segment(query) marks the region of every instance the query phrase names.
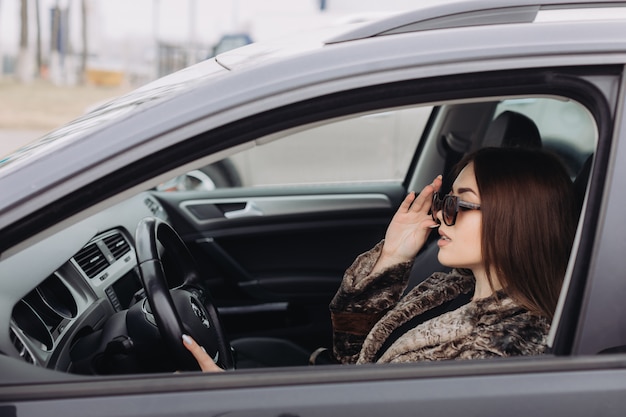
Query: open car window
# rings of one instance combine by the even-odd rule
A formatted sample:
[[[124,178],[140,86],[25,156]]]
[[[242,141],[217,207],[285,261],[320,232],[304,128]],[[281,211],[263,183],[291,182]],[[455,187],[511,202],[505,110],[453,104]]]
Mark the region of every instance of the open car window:
[[[538,128],[543,146],[560,156],[576,181],[586,160],[592,156],[599,138],[594,118],[580,103],[561,97],[514,97],[496,100],[490,99],[407,106],[317,122],[313,125],[277,133],[256,139],[256,146],[229,156],[229,166],[240,180],[239,186],[229,187],[229,198],[212,197],[219,189],[192,188],[193,193],[181,196],[161,191],[143,198],[143,209],[175,225],[198,260],[203,275],[217,283],[212,286],[217,307],[225,324],[227,337],[233,340],[270,333],[313,352],[316,347],[330,344],[327,306],[340,281],[342,272],[356,255],[381,239],[386,225],[398,202],[397,190],[405,180],[431,178],[448,168],[445,150],[460,143],[465,137],[467,150],[484,146],[488,137],[490,146],[505,146],[506,138],[493,133],[495,121],[505,112],[523,114]],[[122,313],[144,296],[136,266],[132,222],[98,234],[13,307],[11,326],[11,343],[23,360],[38,366],[48,366],[73,372],[102,372],[104,368],[94,367],[88,340],[101,332],[94,323],[94,308],[106,317],[109,310]],[[350,213],[357,218],[336,233],[322,233],[318,231]],[[321,263],[317,255],[308,257],[303,254],[319,252],[321,244],[337,259],[334,263]],[[383,206],[386,210],[369,233],[354,234],[354,229],[371,222],[374,212],[378,217]],[[389,189],[381,188],[367,198],[364,185],[392,183]],[[184,282],[179,275],[173,274],[169,279],[169,288],[175,288]],[[242,223],[270,230],[240,233]],[[251,197],[246,190],[259,187],[266,189],[262,196]],[[301,228],[288,225],[295,216],[309,225]],[[86,222],[101,222],[109,214],[103,213]],[[132,199],[114,211],[134,206]],[[296,248],[302,253],[295,258],[288,247]],[[342,195],[332,191],[332,186],[341,186]],[[282,256],[287,251],[292,259]],[[301,334],[308,327],[309,334]]]

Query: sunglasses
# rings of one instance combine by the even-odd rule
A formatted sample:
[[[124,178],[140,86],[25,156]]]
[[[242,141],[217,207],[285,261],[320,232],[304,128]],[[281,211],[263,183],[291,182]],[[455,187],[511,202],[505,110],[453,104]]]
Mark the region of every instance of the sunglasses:
[[[459,210],[480,210],[480,204],[472,203],[460,200],[458,196],[448,195],[441,196],[438,192],[434,193],[431,208],[431,214],[434,221],[439,222],[436,216],[438,211],[442,211],[442,216],[444,223],[448,226],[453,226],[456,222],[457,217]]]

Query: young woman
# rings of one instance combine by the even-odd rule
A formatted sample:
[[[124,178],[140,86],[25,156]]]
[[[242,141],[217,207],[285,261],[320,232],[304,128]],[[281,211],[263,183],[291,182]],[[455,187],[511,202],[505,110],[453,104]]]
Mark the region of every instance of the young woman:
[[[345,274],[340,288],[330,305],[334,335],[334,356],[342,363],[380,363],[499,357],[542,354],[546,348],[546,338],[557,301],[571,249],[577,217],[571,180],[556,158],[540,151],[508,148],[485,148],[467,157],[459,164],[451,192],[446,195],[439,194],[443,179],[438,177],[418,194],[410,193],[404,200],[389,225],[384,240],[369,251],[359,256]],[[434,229],[439,235],[439,262],[454,269],[449,273],[435,273],[403,296],[414,259]],[[211,360],[192,339],[185,337],[185,345],[198,360],[203,370],[218,370]]]
[[[470,155],[459,164],[460,171],[448,195],[440,195],[441,178],[437,178],[417,196],[413,193],[408,195],[392,220],[383,242],[358,258],[346,272],[341,287],[330,305],[333,320],[335,356],[343,363],[394,362],[499,357],[540,354],[546,350],[546,338],[557,301],[570,253],[576,222],[573,186],[565,170],[554,157],[539,151],[505,148],[487,148]],[[454,269],[449,273],[436,273],[401,298],[415,257],[433,228],[438,230],[439,262]]]

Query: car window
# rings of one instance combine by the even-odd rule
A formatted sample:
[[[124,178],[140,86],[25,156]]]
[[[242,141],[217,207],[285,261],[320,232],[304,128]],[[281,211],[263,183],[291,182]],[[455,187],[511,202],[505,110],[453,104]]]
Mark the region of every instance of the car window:
[[[228,159],[188,173],[160,186],[160,189],[175,190],[204,189],[235,187],[253,187],[273,185],[289,185],[383,181],[403,182],[418,144],[433,108],[429,105],[386,110],[365,114],[353,115],[316,124],[267,138],[261,138],[255,146],[232,156]]]
[[[391,110],[342,119],[298,132],[276,141],[252,148],[239,154],[232,158],[241,175],[243,185],[249,186],[338,182],[383,181],[400,181],[404,180],[412,158],[429,116],[432,110],[431,106]]]

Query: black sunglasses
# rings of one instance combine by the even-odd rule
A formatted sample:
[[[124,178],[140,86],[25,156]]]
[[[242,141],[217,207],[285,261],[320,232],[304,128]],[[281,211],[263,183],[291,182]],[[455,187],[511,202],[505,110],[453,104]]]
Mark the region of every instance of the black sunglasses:
[[[444,223],[448,226],[453,226],[456,222],[457,216],[460,209],[465,210],[480,210],[480,204],[472,203],[461,200],[457,196],[447,195],[441,196],[438,192],[434,193],[431,208],[431,214],[434,221],[439,222],[436,216],[438,211],[442,211],[442,216]]]

